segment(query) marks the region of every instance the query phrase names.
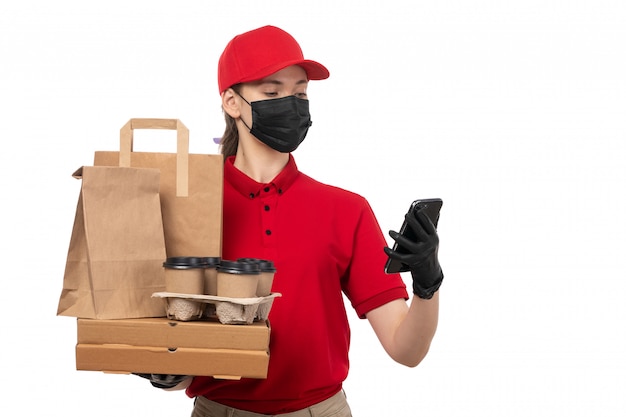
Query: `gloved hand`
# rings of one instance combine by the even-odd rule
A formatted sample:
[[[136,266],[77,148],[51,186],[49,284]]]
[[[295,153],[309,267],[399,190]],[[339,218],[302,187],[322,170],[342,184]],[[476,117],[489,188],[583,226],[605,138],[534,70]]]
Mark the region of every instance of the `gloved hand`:
[[[430,299],[439,288],[443,279],[443,273],[438,260],[438,254],[439,238],[435,227],[422,208],[415,211],[407,213],[405,217],[407,224],[411,229],[416,237],[416,241],[412,241],[406,237],[392,230],[388,234],[408,253],[400,253],[387,247],[384,248],[385,253],[391,258],[399,261],[408,266],[413,279],[413,293],[423,299]]]
[[[175,387],[177,385],[187,378],[189,377],[185,375],[152,374],[138,373],[133,374],[149,380],[154,387],[166,389]]]

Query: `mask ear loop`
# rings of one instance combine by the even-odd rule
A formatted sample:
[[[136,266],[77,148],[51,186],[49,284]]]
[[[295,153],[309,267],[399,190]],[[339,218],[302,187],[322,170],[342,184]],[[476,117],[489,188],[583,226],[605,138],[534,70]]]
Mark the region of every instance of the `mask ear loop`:
[[[240,97],[251,107],[251,103],[246,100],[240,93],[233,89],[234,92]],[[245,122],[241,116],[239,118],[247,129],[250,131],[251,131],[251,127],[248,126],[246,122]]]
[[[240,93],[233,89],[234,92],[240,97],[250,106],[251,106],[251,103],[246,100]]]

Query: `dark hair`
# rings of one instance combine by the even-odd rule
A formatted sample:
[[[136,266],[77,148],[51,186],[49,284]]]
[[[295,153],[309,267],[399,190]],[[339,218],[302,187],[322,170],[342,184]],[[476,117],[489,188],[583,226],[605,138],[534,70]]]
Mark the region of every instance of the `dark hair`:
[[[239,141],[239,137],[235,119],[232,118],[228,113],[224,112],[225,122],[225,128],[224,133],[220,141],[220,149],[224,159],[236,154],[237,152]],[[235,92],[239,93],[241,87],[240,83],[231,87]]]

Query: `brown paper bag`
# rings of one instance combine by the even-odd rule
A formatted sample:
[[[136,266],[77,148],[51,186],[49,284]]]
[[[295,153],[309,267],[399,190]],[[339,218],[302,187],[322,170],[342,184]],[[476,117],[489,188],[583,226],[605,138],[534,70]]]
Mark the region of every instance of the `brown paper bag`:
[[[154,299],[151,294],[165,289],[163,262],[166,257],[159,194],[160,171],[153,169],[147,169],[112,167],[83,167],[72,175],[82,180],[81,188],[68,253],[62,293],[59,302],[57,314],[82,318],[113,319],[165,316],[165,311],[162,300]]]
[[[179,119],[130,119],[120,130],[120,152],[99,151],[95,153],[94,165],[100,166],[147,167],[160,169],[161,175],[160,194],[167,256],[198,256],[221,257],[222,229],[223,161],[223,155],[189,154],[189,132]],[[133,152],[133,133],[134,129],[168,129],[177,131],[177,153]]]

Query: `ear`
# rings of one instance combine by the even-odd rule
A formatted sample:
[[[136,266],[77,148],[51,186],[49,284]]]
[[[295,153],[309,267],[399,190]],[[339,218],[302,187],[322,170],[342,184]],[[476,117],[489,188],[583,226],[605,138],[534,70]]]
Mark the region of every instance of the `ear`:
[[[224,110],[228,115],[234,119],[240,118],[241,112],[239,107],[239,103],[237,99],[236,94],[231,88],[226,89],[221,95],[222,101],[222,106]]]

